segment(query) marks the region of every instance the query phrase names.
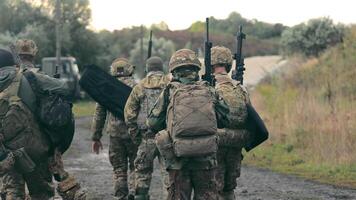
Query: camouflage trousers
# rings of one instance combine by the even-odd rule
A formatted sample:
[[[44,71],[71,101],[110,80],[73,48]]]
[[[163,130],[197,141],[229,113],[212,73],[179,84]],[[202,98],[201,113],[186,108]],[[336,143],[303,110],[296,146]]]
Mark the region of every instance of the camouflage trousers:
[[[168,169],[169,177],[169,181],[170,185],[168,191],[168,196],[167,200],[190,200],[191,198],[192,191],[194,191],[194,195],[193,200],[218,200],[218,196],[217,191],[215,177],[215,169],[207,169],[187,170],[181,169],[183,170],[176,170]]]
[[[217,153],[218,166],[216,176],[216,183],[218,190],[219,196],[219,200],[233,200],[235,199],[234,194],[234,189],[235,189],[237,185],[236,179],[241,176],[240,175],[242,155],[241,154],[241,148],[223,147],[219,147],[218,154]]]
[[[54,195],[54,189],[52,181],[52,175],[48,167],[48,162],[43,162],[45,163],[38,164],[34,171],[28,174],[22,174],[14,169],[4,174],[2,178],[3,182],[3,189],[5,193],[6,200],[24,200],[26,196],[25,185],[27,185],[28,191],[30,196],[32,200],[42,200],[51,199]]]
[[[129,195],[134,195],[134,183],[135,179],[134,170],[134,162],[136,155],[137,150],[137,146],[132,142],[130,138],[124,139],[119,137],[115,137],[111,136],[110,138],[109,153],[109,158],[110,162],[113,167],[114,174],[113,178],[114,184],[114,195],[116,199],[123,200],[127,199]],[[128,177],[128,170],[130,175]]]
[[[135,183],[135,199],[145,199],[143,200],[149,199],[149,195],[148,195],[151,182],[154,164],[154,159],[158,156],[160,167],[161,175],[161,179],[163,186],[163,195],[166,199],[168,192],[167,194],[168,182],[168,173],[165,167],[164,168],[164,163],[163,159],[159,154],[159,152],[156,146],[154,138],[143,138],[138,148],[137,155],[135,162],[135,176],[136,174]]]

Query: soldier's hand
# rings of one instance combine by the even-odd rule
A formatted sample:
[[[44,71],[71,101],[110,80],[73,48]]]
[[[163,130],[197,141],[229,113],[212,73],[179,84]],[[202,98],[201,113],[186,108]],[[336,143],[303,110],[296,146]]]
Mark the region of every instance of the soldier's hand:
[[[99,154],[101,149],[102,151],[103,149],[103,148],[102,144],[100,140],[96,141],[93,141],[92,144],[92,151],[97,154]]]

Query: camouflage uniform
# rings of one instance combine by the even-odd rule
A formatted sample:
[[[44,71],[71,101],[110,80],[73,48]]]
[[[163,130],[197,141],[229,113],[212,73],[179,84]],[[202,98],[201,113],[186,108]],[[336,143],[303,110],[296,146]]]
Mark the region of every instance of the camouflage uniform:
[[[168,81],[163,72],[163,61],[158,57],[152,57],[147,60],[146,68],[147,76],[137,85],[133,89],[127,101],[125,108],[125,119],[126,123],[129,127],[129,132],[134,141],[140,141],[137,154],[135,161],[135,199],[150,199],[148,194],[151,182],[153,170],[153,162],[156,156],[158,157],[161,165],[161,170],[162,180],[164,184],[164,194],[166,194],[168,182],[168,174],[164,166],[160,156],[154,141],[154,133],[150,132],[145,124],[148,114],[165,86],[166,86]]]
[[[194,199],[199,200],[214,200],[218,199],[215,179],[215,170],[217,163],[216,154],[207,156],[187,158],[178,158],[166,159],[166,166],[169,173],[169,181],[170,185],[168,191],[168,199],[174,200],[179,199],[186,200],[191,199],[192,190],[194,189]],[[173,74],[173,81],[177,81],[183,84],[194,84],[199,78],[198,69],[199,71],[201,65],[194,52],[187,49],[183,49],[176,52],[172,57],[170,61],[170,70]],[[162,130],[166,128],[166,120],[167,108],[170,102],[170,97],[176,89],[169,84],[164,90],[150,113],[146,123],[151,130],[158,131]],[[228,124],[226,113],[229,113],[229,109],[223,100],[218,97],[213,88],[209,87],[212,93],[216,94],[215,109],[218,121],[222,124]]]
[[[5,199],[25,199],[25,183],[27,185],[31,199],[48,199],[54,196],[54,190],[52,180],[52,173],[49,168],[49,158],[47,157],[50,143],[41,130],[37,121],[32,113],[30,106],[33,101],[34,95],[29,85],[26,80],[22,75],[21,72],[28,69],[26,67],[19,69],[14,66],[2,67],[0,73],[5,80],[13,70],[17,75],[12,79],[11,84],[6,87],[2,87],[2,92],[11,94],[12,89],[18,87],[17,97],[21,100],[17,102],[22,109],[22,114],[26,115],[21,117],[22,122],[21,123],[26,126],[26,132],[20,131],[14,139],[7,139],[7,133],[6,129],[13,127],[17,127],[20,123],[5,125],[8,123],[2,120],[1,134],[3,134],[3,138],[2,142],[5,148],[15,152],[22,145],[24,145],[26,152],[35,163],[36,165],[33,171],[28,173],[19,171],[18,168],[13,168],[2,176],[3,180],[3,187]],[[67,85],[60,81],[41,74],[35,73],[36,78],[42,90],[60,94],[65,96],[69,94]],[[37,154],[35,149],[30,147],[37,143],[43,145],[39,146],[36,145],[36,149],[42,149]],[[20,140],[16,140],[25,137],[30,137],[26,139],[26,144],[22,144]],[[14,129],[15,132],[23,129]],[[20,113],[14,114],[19,115]]]
[[[106,132],[110,135],[109,155],[109,159],[114,171],[114,196],[118,199],[127,199],[129,194],[133,196],[134,192],[134,160],[136,156],[137,147],[130,138],[128,132],[128,128],[125,123],[106,110],[103,106],[97,104],[92,126],[93,133],[92,138],[93,141],[99,141],[101,138],[106,119],[107,119]],[[119,58],[114,61],[111,67],[111,71],[112,75],[117,76],[119,80],[132,87],[135,85],[135,79],[131,76],[133,72],[134,66],[130,65],[126,59]],[[128,185],[128,167],[130,171],[130,179]]]
[[[240,172],[242,156],[242,149],[249,139],[248,132],[243,128],[247,115],[246,103],[249,103],[249,98],[245,89],[236,81],[231,79],[227,73],[231,69],[232,57],[230,50],[224,47],[219,46],[211,48],[211,63],[213,67],[216,65],[225,66],[226,72],[215,73],[216,86],[216,90],[221,97],[226,101],[230,108],[231,114],[235,118],[230,121],[235,124],[231,128],[221,129],[217,132],[220,139],[226,135],[234,135],[236,143],[232,146],[226,145],[225,141],[219,141],[219,148],[217,156],[218,160],[218,165],[216,178],[219,194],[219,199],[224,200],[235,200],[234,191],[237,185],[236,179],[240,176]]]

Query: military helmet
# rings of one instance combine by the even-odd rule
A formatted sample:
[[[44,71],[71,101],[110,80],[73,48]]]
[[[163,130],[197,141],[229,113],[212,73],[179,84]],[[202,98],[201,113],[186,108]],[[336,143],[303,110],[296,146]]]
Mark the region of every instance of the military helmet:
[[[195,52],[191,50],[187,49],[181,49],[177,51],[171,56],[171,58],[169,64],[169,71],[171,72],[178,68],[185,66],[194,66],[198,68],[199,71],[201,68],[201,64]]]
[[[136,66],[131,65],[127,59],[123,58],[118,58],[114,60],[111,66],[111,74],[114,76],[131,76],[133,74],[135,67]]]
[[[0,68],[2,67],[11,66],[15,65],[15,64],[12,54],[8,51],[4,49],[0,49]]]
[[[36,56],[38,49],[36,44],[33,40],[25,39],[21,39],[16,41],[16,49],[19,55],[27,55]]]
[[[146,72],[157,71],[163,71],[163,62],[161,58],[156,56],[149,58],[146,62]]]
[[[216,46],[211,48],[211,64],[212,66],[217,65],[223,65],[225,66],[227,71],[229,72],[231,69],[232,64],[233,60],[231,51],[227,48],[222,46]]]

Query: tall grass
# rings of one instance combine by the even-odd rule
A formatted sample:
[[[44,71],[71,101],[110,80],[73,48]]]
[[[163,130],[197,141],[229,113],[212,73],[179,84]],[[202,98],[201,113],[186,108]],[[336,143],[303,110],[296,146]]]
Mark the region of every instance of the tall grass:
[[[303,158],[304,162],[323,164],[335,166],[356,164],[356,124],[356,27],[352,27],[345,38],[343,43],[336,47],[329,50],[320,57],[306,60],[298,59],[291,60],[288,69],[281,73],[267,79],[260,85],[256,89],[252,97],[252,101],[264,118],[271,133],[269,144],[285,144]]]

